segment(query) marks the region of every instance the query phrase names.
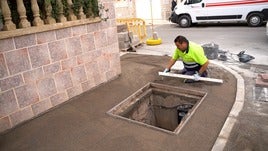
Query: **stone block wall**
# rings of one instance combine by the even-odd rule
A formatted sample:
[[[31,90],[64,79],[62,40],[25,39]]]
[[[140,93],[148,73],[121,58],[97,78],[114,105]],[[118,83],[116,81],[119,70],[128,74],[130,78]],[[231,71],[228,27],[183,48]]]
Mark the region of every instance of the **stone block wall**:
[[[162,0],[161,2],[162,6],[161,4],[161,11],[162,9],[161,15],[163,20],[168,20],[171,15],[172,11],[171,10],[171,4],[173,0]],[[177,3],[180,3],[180,0],[177,0]]]
[[[121,73],[119,49],[118,44],[113,1],[103,0],[104,7],[109,9],[109,20],[96,23],[86,24],[60,29],[43,32],[16,37],[12,37],[0,40],[0,133],[5,131],[15,126],[44,112],[53,107],[66,101],[71,98],[110,80],[116,77]]]

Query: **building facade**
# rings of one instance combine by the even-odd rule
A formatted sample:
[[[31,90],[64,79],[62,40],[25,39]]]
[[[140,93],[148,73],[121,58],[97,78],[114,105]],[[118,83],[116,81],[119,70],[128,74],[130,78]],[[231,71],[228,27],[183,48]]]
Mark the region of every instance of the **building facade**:
[[[140,18],[146,20],[150,20],[152,16],[154,20],[168,20],[171,14],[171,1],[173,0],[115,0],[116,18]],[[151,12],[151,5],[152,7],[152,15]]]

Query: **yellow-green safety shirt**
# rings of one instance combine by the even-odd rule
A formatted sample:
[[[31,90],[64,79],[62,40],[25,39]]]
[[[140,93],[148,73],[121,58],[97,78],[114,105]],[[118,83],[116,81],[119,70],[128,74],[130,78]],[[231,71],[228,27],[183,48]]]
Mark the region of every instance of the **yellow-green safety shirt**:
[[[188,50],[184,52],[180,51],[177,47],[172,57],[175,60],[182,59],[184,66],[185,69],[191,71],[199,71],[199,70],[203,64],[204,65],[208,60],[206,56],[205,56],[203,48],[199,45],[195,43],[189,41]]]

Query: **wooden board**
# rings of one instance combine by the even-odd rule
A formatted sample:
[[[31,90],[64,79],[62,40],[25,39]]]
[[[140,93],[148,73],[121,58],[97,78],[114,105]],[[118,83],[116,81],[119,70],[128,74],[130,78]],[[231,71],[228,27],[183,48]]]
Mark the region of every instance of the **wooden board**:
[[[161,76],[174,77],[179,78],[190,79],[194,80],[194,76],[187,75],[177,74],[172,73],[168,72],[168,73],[161,72],[157,73]],[[199,81],[205,81],[219,83],[223,83],[223,80],[222,79],[208,78],[204,77],[200,77]]]

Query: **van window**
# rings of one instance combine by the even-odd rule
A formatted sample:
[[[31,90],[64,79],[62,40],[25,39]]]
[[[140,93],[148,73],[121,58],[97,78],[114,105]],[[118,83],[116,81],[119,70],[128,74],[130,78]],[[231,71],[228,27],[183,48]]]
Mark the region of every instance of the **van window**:
[[[188,0],[188,5],[191,4],[199,3],[203,0]]]

